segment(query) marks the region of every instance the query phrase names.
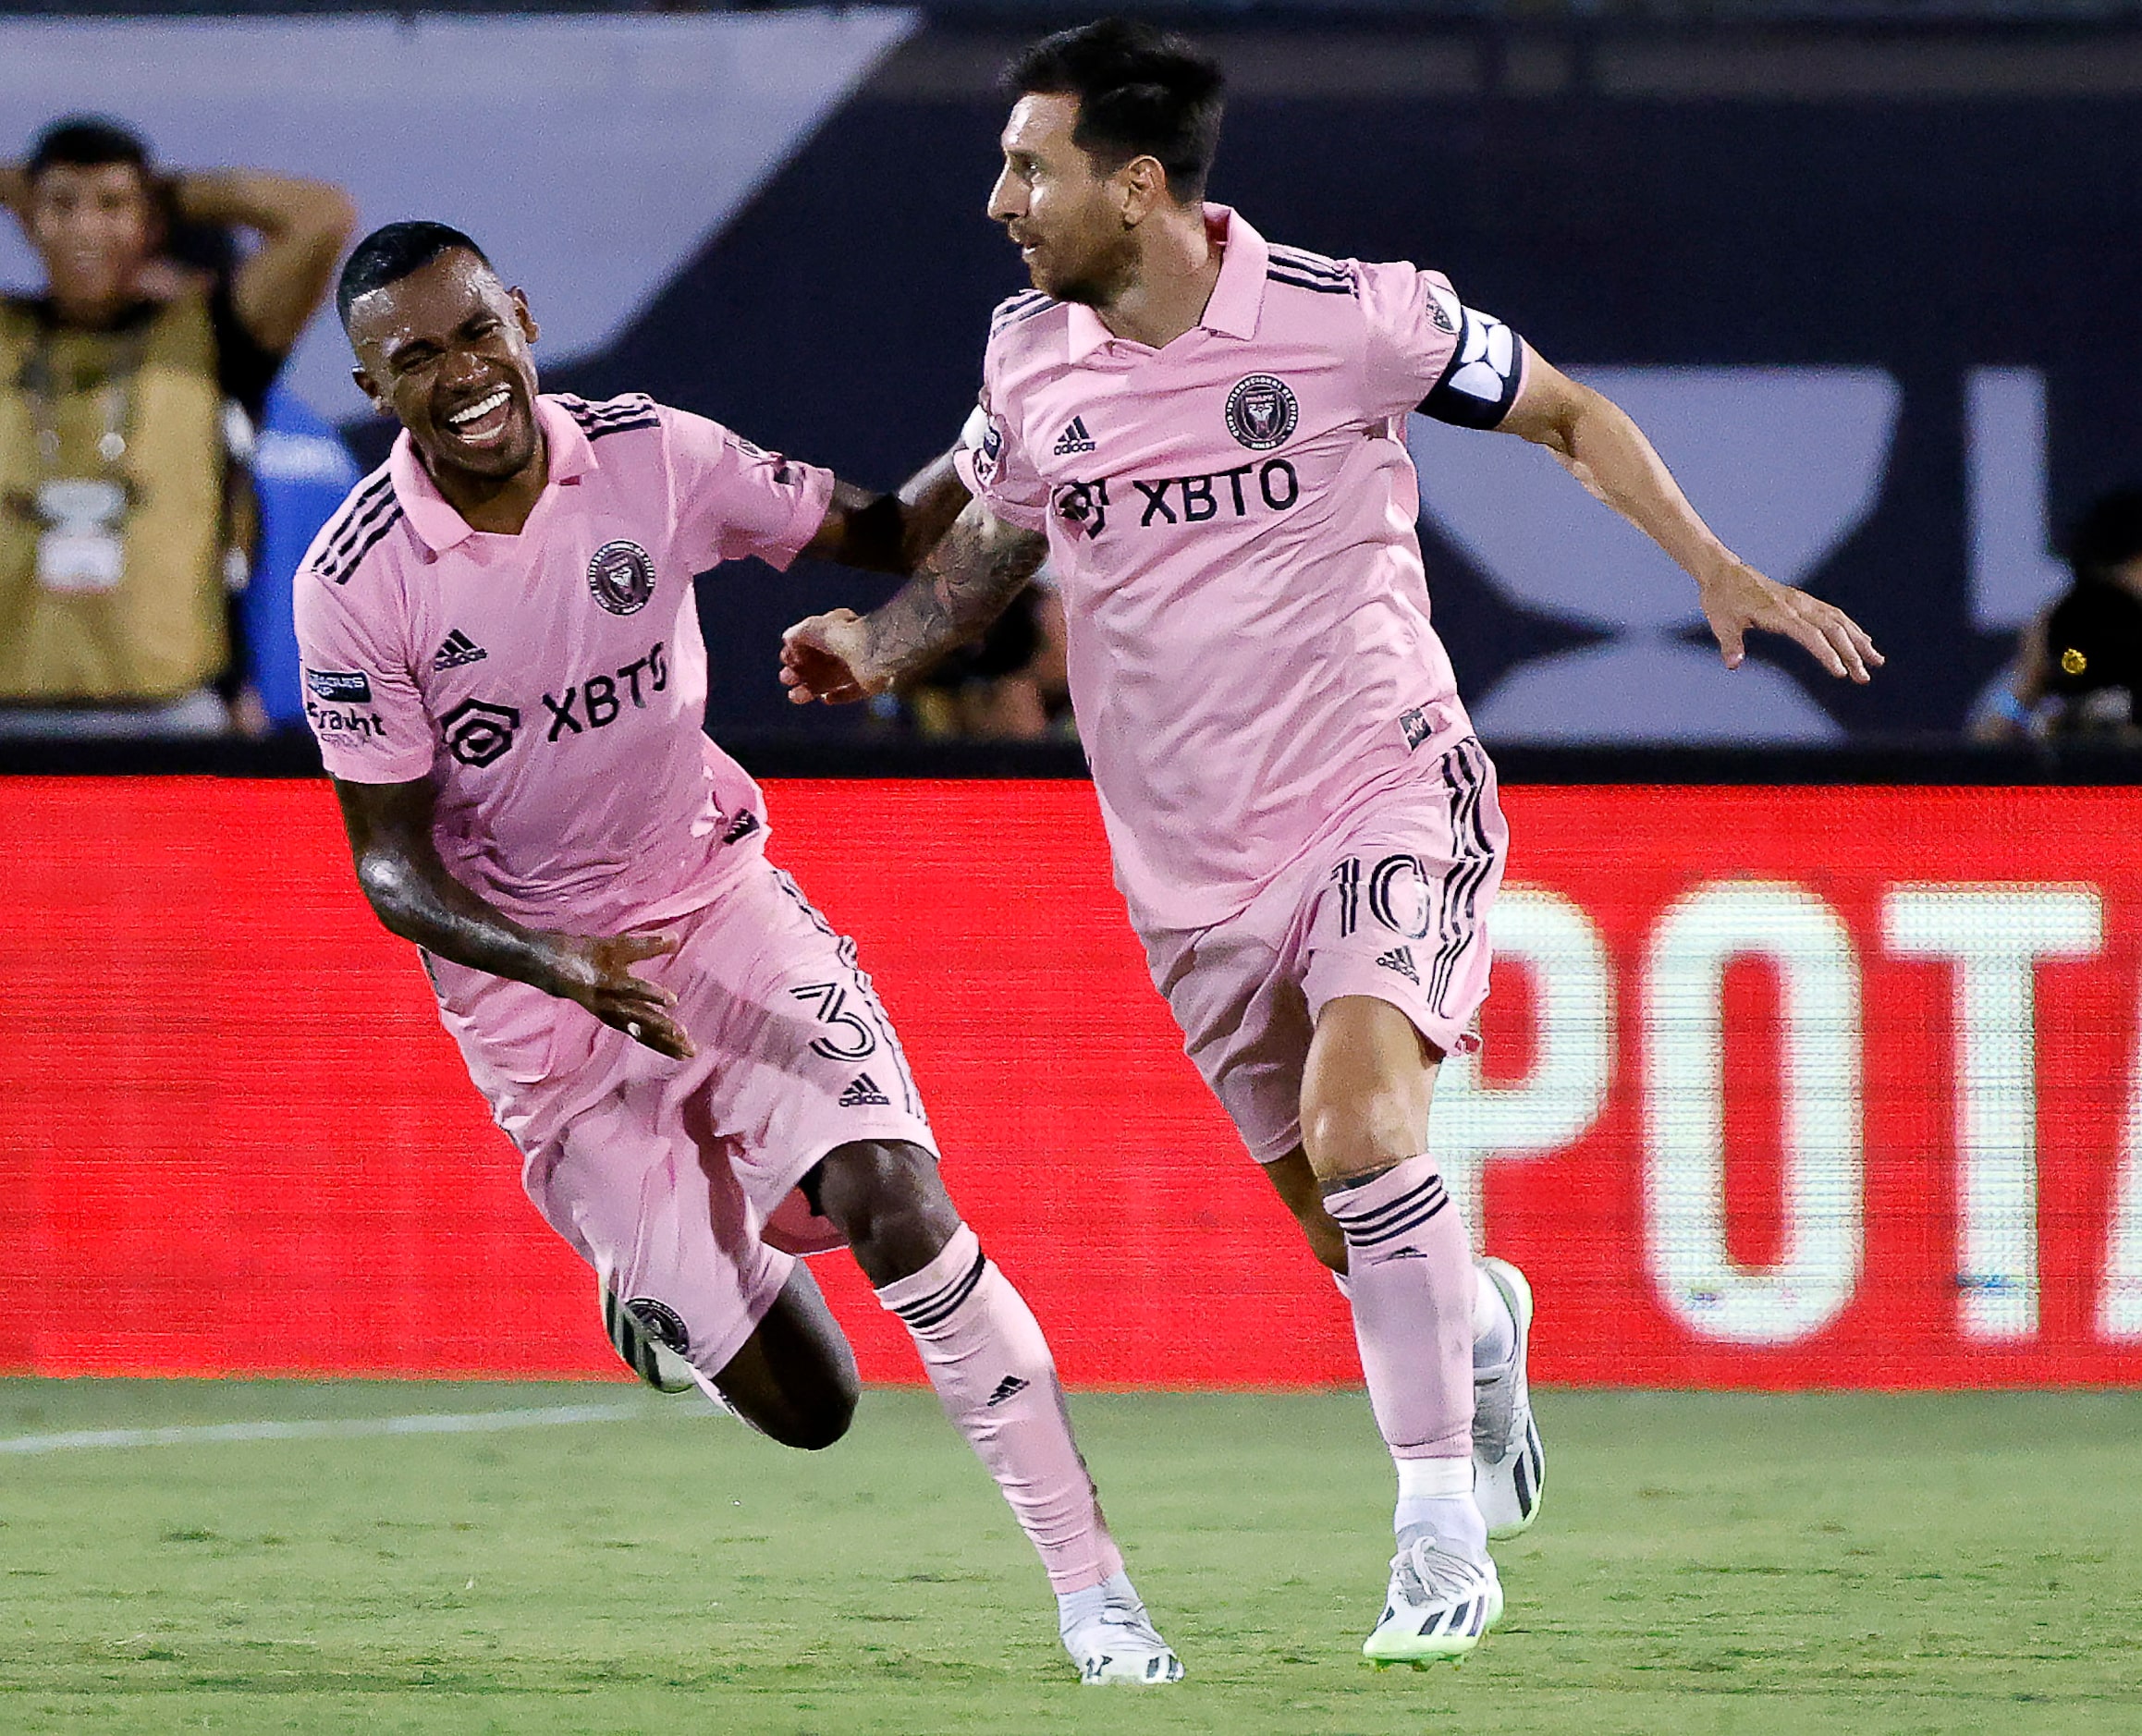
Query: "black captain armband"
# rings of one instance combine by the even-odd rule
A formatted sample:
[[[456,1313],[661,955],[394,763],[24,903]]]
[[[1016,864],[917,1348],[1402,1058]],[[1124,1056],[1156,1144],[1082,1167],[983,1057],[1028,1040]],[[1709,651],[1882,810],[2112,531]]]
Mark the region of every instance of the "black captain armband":
[[[1514,404],[1522,385],[1524,342],[1502,322],[1470,308],[1459,306],[1458,341],[1442,376],[1418,407],[1420,413],[1448,423],[1484,431],[1498,428]]]

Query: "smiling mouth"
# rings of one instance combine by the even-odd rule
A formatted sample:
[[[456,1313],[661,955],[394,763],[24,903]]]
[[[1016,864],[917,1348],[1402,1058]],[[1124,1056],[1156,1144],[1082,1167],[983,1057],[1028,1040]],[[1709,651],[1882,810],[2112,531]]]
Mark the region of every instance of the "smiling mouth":
[[[489,442],[502,435],[510,418],[511,394],[503,385],[480,399],[446,418],[447,425],[462,440],[478,443]]]

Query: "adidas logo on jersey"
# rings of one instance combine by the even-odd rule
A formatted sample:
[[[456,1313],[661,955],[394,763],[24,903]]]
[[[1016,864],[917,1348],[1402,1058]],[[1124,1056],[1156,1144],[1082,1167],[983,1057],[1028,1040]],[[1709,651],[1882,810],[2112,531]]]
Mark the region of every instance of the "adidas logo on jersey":
[[[889,1099],[866,1072],[856,1077],[838,1100],[838,1106],[850,1107],[869,1106],[889,1106]]]
[[[1028,1388],[1029,1382],[1015,1375],[1007,1375],[998,1384],[985,1402],[985,1408],[992,1408],[1012,1398]]]
[[[458,629],[450,631],[435,654],[435,669],[447,670],[465,666],[485,659],[488,653]]]
[[[1053,455],[1059,458],[1094,452],[1096,445],[1088,433],[1081,417],[1074,417],[1063,431],[1053,449]]]
[[[1409,947],[1401,946],[1377,956],[1376,964],[1398,972],[1418,986],[1421,980]]]

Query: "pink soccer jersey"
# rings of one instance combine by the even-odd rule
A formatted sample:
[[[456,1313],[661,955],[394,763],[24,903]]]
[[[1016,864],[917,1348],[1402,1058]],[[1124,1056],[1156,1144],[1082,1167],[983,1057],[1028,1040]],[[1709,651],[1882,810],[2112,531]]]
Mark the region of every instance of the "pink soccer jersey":
[[[821,525],[832,492],[831,473],[763,452],[719,425],[633,394],[601,404],[549,394],[537,399],[550,479],[520,534],[474,532],[435,487],[406,434],[316,539],[296,578],[295,612],[310,720],[331,774],[358,783],[436,780],[436,845],[451,873],[512,919],[594,934],[659,922],[705,903],[736,865],[764,848],[764,809],[754,782],[702,732],[708,666],[692,594],[694,574],[744,555],[785,567]]]
[[[1446,652],[1433,630],[1417,535],[1418,482],[1404,442],[1404,416],[1415,409],[1475,427],[1499,422],[1520,388],[1523,346],[1507,326],[1463,306],[1442,275],[1406,264],[1362,264],[1272,246],[1227,207],[1206,206],[1209,231],[1225,252],[1202,324],[1160,350],[1113,336],[1092,310],[1029,292],[998,308],[985,357],[980,440],[957,459],[966,483],[1006,520],[1046,532],[1067,608],[1071,691],[1133,923],[1146,933],[1201,928],[1240,912],[1278,872],[1385,792],[1437,779],[1445,751],[1470,729]]]

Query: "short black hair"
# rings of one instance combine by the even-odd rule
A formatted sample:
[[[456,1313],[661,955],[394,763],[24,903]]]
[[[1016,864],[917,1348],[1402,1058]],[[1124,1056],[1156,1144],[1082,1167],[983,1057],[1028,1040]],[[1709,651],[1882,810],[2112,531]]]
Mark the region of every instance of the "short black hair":
[[[1171,197],[1185,204],[1201,197],[1217,152],[1226,82],[1218,63],[1181,37],[1142,23],[1109,18],[1050,35],[1026,48],[1007,68],[1003,80],[1010,94],[1075,95],[1079,112],[1072,141],[1097,160],[1118,167],[1138,156],[1151,155],[1164,166]]]
[[[2091,504],[2073,524],[2063,541],[2063,552],[2080,581],[2111,581],[2117,569],[2142,556],[2142,487],[2129,486],[2108,493]]]
[[[369,234],[357,244],[339,274],[336,300],[338,315],[347,330],[350,309],[356,300],[410,275],[451,250],[466,250],[489,268],[489,258],[471,237],[452,226],[425,219],[391,222]]]
[[[152,172],[153,157],[147,143],[138,133],[116,121],[90,116],[70,116],[51,123],[33,140],[25,162],[26,177],[33,182],[52,166],[94,167],[116,164],[131,165],[146,179]]]

